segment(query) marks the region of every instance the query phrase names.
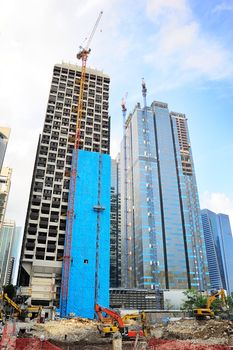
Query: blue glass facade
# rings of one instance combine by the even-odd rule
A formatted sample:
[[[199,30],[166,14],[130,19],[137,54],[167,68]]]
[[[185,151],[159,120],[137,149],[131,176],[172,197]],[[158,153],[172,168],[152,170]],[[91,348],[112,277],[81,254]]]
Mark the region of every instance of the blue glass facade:
[[[225,287],[225,280],[223,270],[221,252],[220,248],[219,233],[219,228],[218,219],[216,214],[208,210],[204,209],[201,212],[204,234],[206,250],[208,265],[209,274],[210,278],[211,288],[215,290],[218,290]]]
[[[232,233],[228,216],[224,214],[217,214],[207,209],[201,211],[203,227],[204,231],[209,272],[210,273],[211,287],[218,289],[222,287],[230,294],[233,290],[233,242]]]
[[[122,267],[124,287],[150,288],[181,288],[196,287],[202,289],[208,286],[208,276],[203,234],[202,230],[198,197],[189,139],[186,119],[184,115],[175,113],[169,113],[167,104],[159,102],[153,102],[151,107],[141,108],[139,103],[127,120],[126,137],[126,154],[127,164],[126,171],[121,173],[121,201],[127,204],[127,212],[122,203]],[[121,155],[121,169],[124,169],[124,149],[122,146]]]

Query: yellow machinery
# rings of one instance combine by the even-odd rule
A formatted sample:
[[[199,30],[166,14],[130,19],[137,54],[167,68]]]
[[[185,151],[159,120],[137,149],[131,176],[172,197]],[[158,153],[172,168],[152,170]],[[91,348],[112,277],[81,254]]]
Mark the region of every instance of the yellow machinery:
[[[136,328],[140,325],[139,329],[140,327],[141,329],[141,325],[144,325],[145,319],[145,313],[143,312],[136,314],[127,314],[124,316],[122,316],[122,320],[125,326],[126,326],[129,328]],[[116,325],[111,324],[107,324],[101,328],[102,334],[103,332],[106,336],[117,332],[119,331],[119,327]],[[148,335],[146,333],[145,327],[144,329],[144,336]]]
[[[23,319],[28,318],[32,318],[30,319],[37,317],[39,323],[40,321],[41,323],[41,317],[42,307],[40,306],[30,306],[25,308],[25,309],[20,307],[19,305],[15,303],[12,299],[8,297],[7,293],[4,293],[0,294],[0,299],[7,301],[8,304],[13,307],[16,311],[16,312],[14,315],[15,317]],[[2,317],[4,313],[3,310],[1,310],[0,315],[0,320],[2,320]]]
[[[141,337],[147,336],[147,331],[145,325],[145,313],[143,312],[136,314],[127,314],[121,317],[117,312],[111,309],[106,308],[96,304],[95,306],[95,310],[99,320],[103,323],[103,327],[98,327],[99,331],[106,336],[110,336],[112,334],[116,332],[120,332],[125,339],[132,338],[136,338],[137,334]],[[103,317],[103,313],[107,314],[108,317]]]
[[[8,304],[12,306],[17,312],[15,316],[19,316],[23,313],[23,309],[22,311],[21,309],[12,299],[8,297],[7,293],[3,293],[1,294],[0,295],[0,299],[5,300],[9,303]]]
[[[226,305],[226,298],[224,289],[221,289],[221,290],[212,295],[208,297],[207,302],[206,308],[197,308],[193,310],[194,314],[194,315],[196,318],[197,319],[202,319],[208,316],[212,318],[216,317],[215,316],[214,312],[211,307],[212,303],[217,299],[220,299],[222,303],[222,306]]]

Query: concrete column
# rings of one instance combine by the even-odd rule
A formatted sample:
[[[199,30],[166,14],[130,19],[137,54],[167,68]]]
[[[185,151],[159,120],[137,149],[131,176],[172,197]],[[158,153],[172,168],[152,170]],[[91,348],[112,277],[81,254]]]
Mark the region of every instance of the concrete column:
[[[113,345],[112,349],[115,350],[122,350],[122,337],[120,333],[118,332],[116,332],[115,334],[114,332],[112,344]]]

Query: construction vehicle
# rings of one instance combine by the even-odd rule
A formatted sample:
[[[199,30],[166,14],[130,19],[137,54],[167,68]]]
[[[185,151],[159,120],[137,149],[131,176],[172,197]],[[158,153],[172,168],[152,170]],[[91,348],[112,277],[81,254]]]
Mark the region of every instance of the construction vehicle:
[[[114,333],[119,332],[121,333],[123,339],[127,339],[136,338],[137,336],[142,337],[147,335],[145,324],[145,314],[144,312],[137,314],[128,314],[122,317],[115,311],[105,307],[101,306],[97,304],[95,306],[95,311],[99,320],[99,321],[103,323],[103,327],[98,328],[100,332],[106,336],[110,336]],[[127,321],[132,320],[136,321],[140,320],[140,322],[136,324],[131,324]],[[109,316],[104,318],[103,314],[104,313]]]
[[[4,293],[0,294],[0,300],[6,301],[15,311],[15,312],[12,316],[16,318],[18,318],[24,320],[27,318],[34,319],[32,318],[37,318],[38,322],[41,322],[42,307],[40,306],[28,306],[22,307],[20,306],[11,299],[7,294],[8,293]],[[0,319],[3,319],[3,315],[5,314],[4,310],[2,308],[0,315]]]
[[[221,289],[213,294],[207,298],[207,303],[205,308],[197,308],[193,310],[194,314],[194,315],[196,318],[197,319],[203,319],[207,316],[211,317],[209,318],[214,318],[215,316],[215,314],[212,308],[212,305],[215,300],[219,299],[221,300],[222,308],[226,307],[226,298],[224,289]]]
[[[0,295],[0,299],[2,299],[2,300],[7,302],[10,306],[12,306],[15,311],[17,311],[12,315],[15,317],[24,318],[24,313],[20,306],[15,303],[12,299],[8,297],[7,293],[3,293],[1,294]]]

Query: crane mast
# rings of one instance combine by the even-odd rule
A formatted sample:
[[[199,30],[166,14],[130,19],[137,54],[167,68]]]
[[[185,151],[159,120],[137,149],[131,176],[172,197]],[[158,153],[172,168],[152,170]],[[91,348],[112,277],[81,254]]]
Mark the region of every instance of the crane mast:
[[[65,240],[64,253],[63,260],[61,294],[61,317],[67,316],[67,310],[68,292],[70,273],[72,239],[73,223],[75,215],[74,208],[74,203],[76,187],[76,180],[78,173],[78,151],[81,147],[80,140],[80,136],[81,120],[85,118],[83,107],[83,101],[84,91],[86,76],[86,66],[88,57],[91,51],[90,46],[91,41],[95,33],[103,13],[101,10],[90,35],[88,39],[85,47],[80,47],[80,50],[77,55],[77,59],[81,59],[82,62],[79,95],[77,110],[76,132],[75,133],[74,148],[72,160],[71,175],[70,181],[69,198],[67,217]]]

